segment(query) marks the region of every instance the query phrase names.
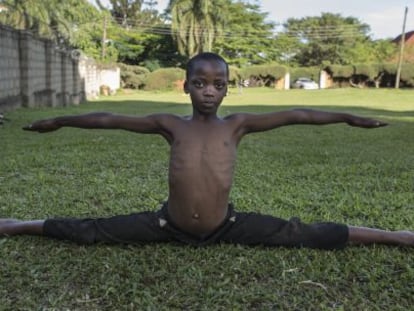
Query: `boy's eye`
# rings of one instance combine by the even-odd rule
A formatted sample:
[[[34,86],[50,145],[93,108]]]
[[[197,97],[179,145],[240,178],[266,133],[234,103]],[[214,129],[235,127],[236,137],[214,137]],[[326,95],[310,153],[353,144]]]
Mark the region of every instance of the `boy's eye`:
[[[221,82],[217,82],[216,81],[215,86],[217,89],[221,89],[225,87],[225,83]]]
[[[193,85],[197,88],[201,88],[205,85],[200,81],[196,80],[194,82],[193,80]]]

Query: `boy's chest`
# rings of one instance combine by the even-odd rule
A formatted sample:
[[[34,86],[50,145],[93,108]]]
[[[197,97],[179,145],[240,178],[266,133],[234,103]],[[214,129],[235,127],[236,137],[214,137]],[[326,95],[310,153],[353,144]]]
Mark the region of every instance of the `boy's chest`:
[[[181,133],[174,140],[172,144],[172,149],[179,150],[182,152],[215,154],[220,153],[225,153],[232,152],[236,147],[236,142],[232,136],[228,131],[219,130],[215,129],[208,131],[200,131],[190,129]]]

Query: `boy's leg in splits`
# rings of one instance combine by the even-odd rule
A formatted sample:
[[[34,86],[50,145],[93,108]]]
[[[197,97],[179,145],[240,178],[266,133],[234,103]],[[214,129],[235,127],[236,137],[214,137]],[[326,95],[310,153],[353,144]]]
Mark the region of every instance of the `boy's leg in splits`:
[[[44,220],[37,220],[23,221],[15,219],[8,219],[0,218],[0,236],[26,235],[43,235]]]
[[[172,240],[171,234],[163,229],[159,222],[159,218],[163,215],[161,211],[149,211],[125,215],[121,215],[104,218],[55,218],[44,220],[23,221],[14,219],[0,219],[0,237],[4,236],[25,235],[34,235],[70,241],[80,244],[91,244],[101,242],[108,243],[131,244],[153,242],[166,242]]]
[[[299,218],[294,218],[287,220],[269,215],[249,212],[234,212],[231,218],[233,223],[230,227],[221,237],[221,242],[248,245],[280,246],[289,247],[304,247],[322,249],[340,249],[348,245],[357,245],[382,244],[406,246],[414,247],[414,232],[406,231],[389,231],[371,228],[350,226],[331,222],[307,223],[302,223]]]
[[[410,231],[388,231],[377,229],[362,227],[348,226],[349,232],[348,242],[355,244],[374,244],[372,243],[395,245],[414,246],[414,232]]]
[[[414,232],[408,231],[389,231],[371,228],[348,226],[348,243],[365,245],[377,243],[378,244],[398,245],[405,246],[414,246]],[[44,235],[44,220],[40,220],[22,221],[14,219],[0,219],[0,236],[27,235]]]

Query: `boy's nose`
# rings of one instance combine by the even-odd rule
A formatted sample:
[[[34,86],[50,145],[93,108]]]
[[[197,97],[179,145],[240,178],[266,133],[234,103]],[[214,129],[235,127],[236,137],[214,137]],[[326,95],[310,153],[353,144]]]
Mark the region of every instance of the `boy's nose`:
[[[207,85],[204,89],[203,95],[204,94],[206,96],[213,96],[214,94],[214,86],[210,85]]]

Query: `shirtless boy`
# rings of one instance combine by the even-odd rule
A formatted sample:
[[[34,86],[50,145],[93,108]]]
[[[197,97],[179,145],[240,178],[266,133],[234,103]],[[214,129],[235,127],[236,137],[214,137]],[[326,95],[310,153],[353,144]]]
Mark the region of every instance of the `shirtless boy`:
[[[21,234],[38,235],[69,240],[82,244],[101,242],[112,243],[139,243],[177,241],[198,246],[221,242],[254,245],[308,247],[326,249],[342,248],[348,243],[364,244],[377,243],[414,246],[414,233],[409,231],[389,231],[331,223],[303,224],[296,217],[288,221],[271,216],[254,213],[238,213],[228,201],[233,179],[237,147],[241,139],[249,133],[265,131],[292,124],[309,124],[320,125],[336,123],[346,123],[351,126],[366,128],[375,128],[385,126],[384,122],[343,113],[335,113],[303,109],[261,114],[237,113],[221,118],[217,116],[217,111],[227,91],[228,75],[228,64],[219,56],[212,53],[202,53],[191,59],[188,63],[184,88],[186,93],[190,94],[193,112],[189,117],[166,114],[156,114],[144,116],[127,116],[108,113],[95,113],[73,116],[65,116],[35,122],[23,129],[43,133],[57,130],[62,127],[73,127],[89,129],[121,129],[135,132],[161,135],[170,146],[169,179],[169,198],[160,210],[96,219],[55,219],[24,221],[9,219],[0,219],[0,235],[7,236]]]

